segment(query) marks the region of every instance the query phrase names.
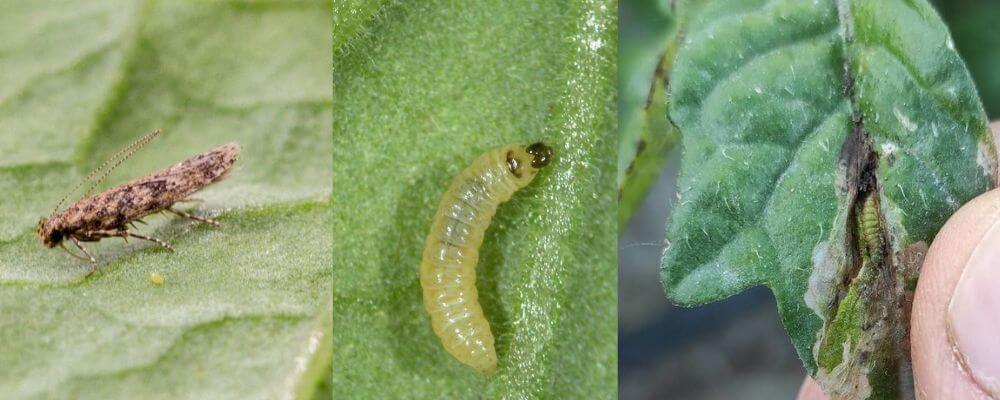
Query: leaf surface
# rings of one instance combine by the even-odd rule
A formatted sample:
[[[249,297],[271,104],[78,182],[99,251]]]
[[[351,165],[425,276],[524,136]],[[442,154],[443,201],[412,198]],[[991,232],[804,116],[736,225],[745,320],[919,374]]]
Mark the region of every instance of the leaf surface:
[[[331,165],[329,56],[330,4],[323,2],[276,3],[171,1],[167,2],[100,1],[75,3],[41,2],[6,2],[0,10],[0,164],[0,189],[7,193],[0,207],[0,360],[0,391],[10,398],[291,398],[308,396],[328,371],[330,348],[310,345],[330,336]],[[142,241],[111,239],[86,245],[102,263],[100,272],[86,279],[89,266],[57,249],[47,249],[35,238],[35,226],[83,176],[123,146],[156,127],[165,132],[111,174],[99,190],[157,170],[232,140],[242,145],[241,159],[227,179],[195,195],[205,201],[180,207],[216,217],[224,225],[217,229],[166,216],[150,216],[137,230],[173,244],[174,254]],[[162,287],[149,282],[152,272],[165,277]]]
[[[942,0],[932,2],[942,15],[954,38],[955,46],[967,64],[989,118],[995,120],[1000,117],[1000,53],[996,49],[1000,48],[1000,36],[993,32],[993,23],[1000,14],[1000,3],[988,0],[979,0],[967,2],[957,2]]]
[[[616,228],[610,211],[615,203],[615,127],[614,98],[616,33],[613,1],[453,2],[387,2],[381,9],[365,13],[356,34],[334,50],[335,213],[334,342],[334,398],[610,398],[616,394]],[[486,233],[477,269],[479,297],[497,340],[499,370],[486,377],[452,359],[434,334],[422,302],[418,271],[424,242],[440,199],[452,179],[482,153],[502,145],[545,141],[554,148],[555,158],[533,182],[501,207]]]

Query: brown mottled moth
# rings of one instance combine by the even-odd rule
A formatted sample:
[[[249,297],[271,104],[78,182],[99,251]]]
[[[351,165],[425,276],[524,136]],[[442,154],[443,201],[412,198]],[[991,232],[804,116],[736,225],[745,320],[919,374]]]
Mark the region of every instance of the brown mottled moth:
[[[548,164],[552,156],[552,149],[541,142],[530,145],[511,145],[490,151],[478,158],[454,179],[441,201],[426,242],[420,272],[425,307],[430,316],[433,329],[447,351],[460,361],[482,373],[491,373],[496,370],[497,360],[492,333],[479,303],[475,282],[475,267],[478,261],[478,250],[483,240],[484,234],[499,204],[509,200],[514,192],[530,183],[541,168]]]
[[[144,222],[140,219],[151,214],[166,211],[191,220],[217,225],[217,221],[191,215],[173,208],[174,204],[181,201],[210,184],[221,179],[228,173],[238,157],[240,149],[237,143],[228,143],[167,168],[90,196],[90,192],[106,178],[111,171],[161,132],[155,130],[118,152],[89,175],[59,202],[51,214],[38,222],[37,234],[41,242],[49,248],[59,246],[72,256],[91,262],[91,274],[97,270],[98,263],[94,256],[79,242],[96,241],[110,237],[120,237],[127,241],[128,237],[152,241],[173,252],[172,247],[162,240],[130,231],[129,226],[134,227],[134,222]],[[102,172],[102,176],[93,183],[81,199],[68,206],[64,211],[58,210],[66,199],[94,176]],[[73,253],[63,243],[68,239],[88,257],[85,258]],[[106,168],[114,161],[114,166]]]

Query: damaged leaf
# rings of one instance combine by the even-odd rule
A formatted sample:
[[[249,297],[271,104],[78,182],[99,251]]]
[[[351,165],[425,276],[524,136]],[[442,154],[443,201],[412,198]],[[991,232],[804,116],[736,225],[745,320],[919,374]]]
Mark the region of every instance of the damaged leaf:
[[[683,133],[682,173],[677,187],[681,198],[667,236],[672,244],[663,257],[662,279],[671,300],[682,305],[696,305],[725,298],[751,286],[766,285],[774,292],[783,322],[807,370],[833,398],[912,398],[907,337],[909,304],[923,252],[945,220],[965,202],[995,185],[996,152],[976,90],[941,20],[926,1],[776,1],[736,0],[724,2],[682,2],[677,5],[682,41],[670,79],[671,119]]]
[[[619,5],[621,28],[618,52],[618,119],[619,123],[618,174],[618,188],[619,194],[618,213],[619,229],[624,229],[634,212],[646,197],[649,190],[657,180],[672,149],[679,141],[679,131],[663,116],[667,111],[666,80],[677,49],[677,31],[671,4],[657,0],[623,0]]]

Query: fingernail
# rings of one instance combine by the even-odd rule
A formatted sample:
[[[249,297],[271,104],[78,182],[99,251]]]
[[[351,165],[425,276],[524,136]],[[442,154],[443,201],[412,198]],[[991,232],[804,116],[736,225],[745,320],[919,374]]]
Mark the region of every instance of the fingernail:
[[[965,369],[981,388],[995,397],[1000,397],[1000,221],[995,221],[971,255],[952,296],[948,314],[949,330],[954,347],[962,361]]]

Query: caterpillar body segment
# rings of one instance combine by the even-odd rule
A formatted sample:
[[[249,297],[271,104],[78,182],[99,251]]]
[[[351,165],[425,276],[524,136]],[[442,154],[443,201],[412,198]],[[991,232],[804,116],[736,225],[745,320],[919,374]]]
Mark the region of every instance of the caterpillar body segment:
[[[883,244],[882,229],[879,214],[879,206],[877,194],[870,194],[865,200],[861,208],[858,225],[860,228],[860,233],[862,244],[871,257],[877,256]]]
[[[499,204],[509,200],[516,190],[527,186],[552,157],[552,149],[541,143],[529,145],[511,145],[492,150],[481,156],[455,178],[442,198],[426,242],[420,270],[421,283],[425,308],[430,316],[432,328],[446,350],[458,360],[482,373],[489,374],[496,370],[497,360],[492,333],[479,303],[475,283],[479,249],[485,233]]]

